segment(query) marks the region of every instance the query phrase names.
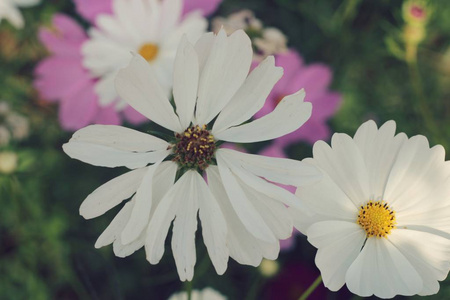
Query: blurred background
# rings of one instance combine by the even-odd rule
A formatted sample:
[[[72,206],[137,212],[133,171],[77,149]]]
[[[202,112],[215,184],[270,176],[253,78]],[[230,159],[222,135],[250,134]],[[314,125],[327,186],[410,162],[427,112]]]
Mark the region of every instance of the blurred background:
[[[48,100],[36,88],[36,68],[42,60],[52,55],[38,37],[39,28],[51,27],[54,13],[65,13],[85,29],[93,26],[78,13],[72,1],[46,0],[32,7],[20,8],[26,24],[20,30],[6,20],[0,22],[0,299],[167,299],[171,294],[184,288],[177,275],[168,238],[163,260],[155,267],[146,261],[143,249],[126,258],[115,257],[110,246],[99,249],[94,248],[95,241],[119,209],[113,209],[104,216],[88,221],[79,216],[79,206],[89,193],[102,184],[124,172],[124,170],[94,167],[71,159],[62,152],[61,145],[69,140],[74,130],[64,129],[58,117],[59,104]],[[219,24],[228,30],[230,15],[245,10],[251,11],[230,18],[244,23],[246,31],[252,36],[256,53],[264,56],[267,52],[264,43],[270,41],[263,28],[276,29],[275,37],[282,45],[274,51],[279,65],[283,65],[283,57],[293,53],[300,64],[292,72],[299,75],[290,84],[304,83],[308,95],[308,84],[319,84],[309,98],[317,111],[303,134],[278,144],[259,143],[245,150],[253,153],[260,152],[297,159],[310,157],[313,142],[318,139],[329,140],[333,132],[344,132],[352,135],[365,120],[373,119],[380,125],[390,119],[396,120],[398,130],[410,136],[420,134],[427,136],[431,145],[441,144],[449,151],[450,141],[450,2],[446,0],[422,1],[302,0],[223,0],[215,11],[207,16],[211,29]],[[209,260],[201,236],[197,238],[197,262],[193,284],[194,289],[211,287],[230,299],[297,299],[320,274],[314,264],[315,250],[301,234],[295,234],[282,251],[277,262],[264,261],[259,268],[240,265],[230,259],[228,271],[220,277],[216,274]],[[321,286],[312,294],[311,299],[357,299],[344,288],[335,294]],[[450,278],[442,283],[440,293],[428,299],[450,299]],[[125,126],[147,131],[153,127],[151,123],[131,124],[124,120]],[[317,69],[320,75],[302,75]]]

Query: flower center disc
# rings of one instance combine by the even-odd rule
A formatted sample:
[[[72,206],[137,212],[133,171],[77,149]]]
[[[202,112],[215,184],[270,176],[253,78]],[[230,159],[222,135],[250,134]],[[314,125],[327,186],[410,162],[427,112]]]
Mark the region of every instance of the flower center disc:
[[[214,138],[206,128],[206,125],[200,126],[196,125],[187,129],[183,134],[176,134],[177,142],[175,146],[175,156],[173,160],[179,163],[182,167],[193,168],[197,168],[204,171],[212,161],[216,148]]]
[[[147,44],[142,45],[140,49],[139,50],[139,54],[145,59],[149,62],[154,60],[156,57],[158,53],[159,49],[157,45],[151,43],[147,43]]]
[[[373,236],[378,237],[385,237],[390,234],[391,230],[395,227],[396,221],[395,216],[395,212],[389,208],[388,204],[382,201],[369,201],[365,206],[361,206],[359,212],[357,222],[366,232],[368,238]]]

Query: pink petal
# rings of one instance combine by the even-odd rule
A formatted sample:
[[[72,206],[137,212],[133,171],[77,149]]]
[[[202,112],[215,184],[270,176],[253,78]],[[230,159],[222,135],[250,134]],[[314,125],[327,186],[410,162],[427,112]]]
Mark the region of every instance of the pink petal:
[[[134,125],[138,125],[149,121],[149,119],[141,114],[133,108],[131,106],[127,106],[122,112],[125,119],[129,122]]]
[[[121,124],[121,120],[119,116],[119,114],[116,110],[113,103],[107,107],[100,107],[98,111],[93,122],[93,123],[97,124],[108,125],[119,125]]]
[[[295,75],[291,79],[289,83],[286,87],[285,94],[290,94],[300,89],[300,88],[304,88],[306,93],[305,101],[308,101],[308,97],[313,97],[317,93],[322,93],[327,90],[331,82],[332,78],[332,73],[331,69],[327,66],[323,64],[312,64],[297,71]]]
[[[289,50],[286,54],[280,54],[275,57],[277,66],[283,67],[284,71],[283,77],[279,80],[272,90],[267,99],[263,107],[255,114],[254,118],[260,118],[273,111],[278,103],[285,95],[292,94],[293,92],[287,92],[291,90],[291,86],[290,84],[295,75],[300,71],[303,63],[303,60],[297,52],[293,50]],[[300,88],[295,91],[295,92],[299,90]],[[254,65],[252,63],[252,68]]]
[[[193,11],[200,10],[203,16],[208,16],[215,12],[216,11],[218,6],[221,4],[222,0],[184,0],[183,12],[183,16]]]
[[[278,95],[281,94],[285,95],[290,94],[286,90],[290,85],[292,80],[301,70],[303,66],[303,60],[298,52],[294,50],[290,49],[287,53],[276,55],[275,59],[276,63],[276,66],[281,66],[284,70],[284,74],[282,78],[278,82],[275,86],[273,92]]]
[[[81,59],[80,48],[82,44],[87,38],[82,28],[72,19],[62,14],[56,14],[53,19],[53,29],[43,28],[39,29],[39,39],[51,53],[63,56],[74,57]]]
[[[94,91],[94,86],[91,81],[87,81],[84,85],[80,86],[79,90],[69,95],[61,101],[59,116],[60,123],[63,129],[71,131],[74,131],[84,127],[92,123],[95,118],[99,108],[98,103],[98,98]]]
[[[95,23],[95,18],[100,14],[112,14],[112,0],[74,0],[77,12],[87,20],[91,22],[91,23]]]
[[[281,147],[285,147],[291,144],[297,143],[301,141],[305,141],[312,144],[319,140],[328,140],[331,134],[330,130],[325,122],[315,122],[310,119],[299,129],[287,135],[281,137],[275,140],[274,142],[277,146]]]
[[[84,84],[86,81],[90,80],[87,72],[83,68],[78,60],[70,58],[65,58],[54,56],[43,60],[38,65],[35,70],[35,75],[37,78],[34,82],[34,86],[38,91],[42,98],[51,101],[58,101],[67,95],[73,94],[79,90],[80,84]]]

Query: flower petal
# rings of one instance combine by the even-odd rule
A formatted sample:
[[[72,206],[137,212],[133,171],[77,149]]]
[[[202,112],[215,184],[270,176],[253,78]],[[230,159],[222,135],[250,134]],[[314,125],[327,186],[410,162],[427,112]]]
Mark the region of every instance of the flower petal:
[[[240,186],[235,176],[231,171],[228,164],[221,156],[217,156],[218,166],[221,178],[227,194],[236,213],[247,230],[257,238],[263,241],[271,243],[276,241],[276,239],[272,232],[256,209],[246,196],[242,186]]]
[[[199,77],[199,64],[197,54],[191,44],[187,40],[186,36],[183,36],[177,51],[174,66],[174,79],[173,90],[174,100],[176,104],[176,111],[179,117],[182,128],[188,128],[193,116],[196,102]]]
[[[314,166],[300,161],[283,158],[270,157],[259,155],[249,154],[224,148],[217,150],[216,155],[220,155],[228,161],[233,163],[256,175],[264,178],[270,181],[295,186],[300,186],[313,183],[321,179],[322,176],[318,169]]]
[[[430,233],[400,229],[395,229],[388,238],[408,260],[419,273],[424,283],[423,290],[418,294],[422,296],[436,294],[439,289],[439,285],[438,280],[441,281],[447,277],[450,267],[450,263],[448,258],[450,255],[450,240]]]
[[[366,238],[366,234],[358,224],[344,221],[324,221],[312,224],[307,230],[308,241],[318,249],[315,260],[316,265],[320,269],[324,284],[328,288],[332,291],[337,291],[344,285],[346,272],[350,266],[355,260],[359,254]]]
[[[121,98],[128,102],[128,104],[151,120],[160,125],[175,132],[181,132],[183,129],[164,91],[158,82],[152,69],[145,59],[138,55],[134,54],[129,65],[125,68],[119,71],[115,83],[116,89]]]
[[[353,293],[363,297],[374,295],[381,298],[391,298],[397,295],[411,296],[420,292],[423,287],[423,282],[416,270],[400,251],[387,239],[381,238],[368,238],[361,252],[348,270],[346,276],[346,283],[349,290]]]
[[[121,243],[120,237],[115,240],[113,244],[113,248],[114,254],[118,257],[124,258],[132,254],[144,246],[144,240],[143,238],[139,238],[130,243],[125,245]]]
[[[313,148],[313,155],[318,167],[328,174],[330,177],[355,205],[357,207],[370,200],[373,195],[370,195],[369,180],[367,169],[361,153],[353,140],[348,135],[337,133],[332,136],[332,148],[323,141],[316,142]]]
[[[63,145],[64,152],[72,158],[97,166],[110,167],[115,167],[124,166],[131,169],[141,168],[150,163],[154,163],[165,158],[166,156],[170,154],[171,150],[161,150],[142,153],[131,152],[117,149],[102,145],[93,144],[84,142],[70,141]]]
[[[201,221],[203,238],[212,262],[218,274],[222,275],[227,268],[229,253],[226,243],[227,229],[227,225],[223,214],[217,201],[202,177],[197,173],[194,177],[194,181],[198,195],[199,207],[199,217]]]
[[[306,233],[306,229],[312,224],[321,221],[330,220],[338,220],[351,222],[355,222],[355,220],[358,209],[355,205],[330,177],[327,173],[323,172],[323,179],[316,183],[303,188],[297,188],[296,195],[300,201],[307,209],[299,210],[292,206],[291,212],[294,220],[294,226],[301,232]],[[317,160],[309,159],[305,162],[312,164],[317,164]]]
[[[134,130],[120,126],[110,125],[91,125],[79,130],[75,132],[70,141],[73,142],[81,142],[107,146],[120,150],[136,152],[144,152],[160,150],[167,150],[169,144],[165,141],[157,137]]]
[[[239,218],[231,204],[221,180],[218,168],[217,166],[210,166],[206,170],[209,186],[213,194],[216,198],[218,202],[226,220],[228,228],[227,245],[231,257],[241,264],[256,266],[260,264],[263,257],[270,259],[275,259],[278,257],[279,249],[279,242],[271,243],[264,242],[256,238],[250,233],[247,230]]]
[[[370,194],[376,198],[384,195],[384,191],[387,183],[388,177],[402,145],[407,139],[406,135],[402,133],[394,137],[396,128],[396,125],[394,121],[389,121],[385,123],[378,130],[374,121],[368,121],[359,127],[354,137],[354,140],[361,152],[367,168],[370,182]]]
[[[443,147],[439,145],[430,149],[427,138],[423,136],[415,136],[404,142],[400,150],[400,153],[390,173],[384,197],[397,212],[402,213],[411,213],[428,210],[439,207],[448,206],[448,201],[443,201],[430,196],[446,184],[450,175],[450,170],[449,165],[445,163],[445,151]],[[423,200],[428,198],[428,202]],[[448,193],[446,197],[448,200]]]
[[[123,228],[128,221],[132,211],[134,204],[134,197],[131,201],[127,202],[124,206],[114,218],[108,226],[98,238],[95,244],[95,248],[100,248],[104,246],[108,245],[114,242],[118,237],[119,239]]]
[[[252,117],[255,113],[261,109],[273,87],[283,74],[283,69],[275,66],[275,61],[273,56],[269,56],[257,67],[254,69],[246,79],[243,84],[221,112],[214,124],[212,133],[220,132],[233,126],[239,125]]]
[[[280,102],[272,113],[268,114],[261,118],[246,124],[230,128],[219,133],[215,133],[215,138],[223,141],[249,143],[270,140],[292,132],[296,130],[304,124],[308,120],[311,115],[312,108],[311,103],[303,102],[305,94],[303,90],[301,90],[295,94],[286,97]]]
[[[135,240],[140,236],[142,232],[148,225],[151,210],[152,206],[153,186],[153,181],[154,175],[160,164],[160,162],[158,162],[148,167],[145,175],[142,180],[142,183],[138,189],[136,193],[135,200],[135,204],[132,211],[130,218],[122,232],[121,239],[123,244],[128,244]]]
[[[201,72],[200,77],[196,113],[196,121],[198,125],[208,124],[222,110],[243,83],[248,74],[252,58],[252,51],[250,38],[241,30],[236,31],[228,38],[223,28],[215,38],[214,43],[211,48],[208,58]]]
[[[141,184],[142,179],[147,171],[147,168],[141,168],[126,173],[109,181],[98,188],[87,197],[80,206],[80,213],[85,219],[89,219],[97,217],[103,214],[120,203],[124,200],[130,198],[136,191]]]
[[[152,264],[157,264],[160,260],[164,252],[164,244],[170,225],[176,214],[181,201],[185,199],[185,195],[191,188],[191,183],[190,178],[186,176],[182,176],[170,189],[164,196],[158,205],[151,219],[147,229],[147,235],[145,245],[147,260]]]
[[[173,225],[172,249],[179,276],[181,281],[192,280],[194,272],[194,266],[196,262],[195,239],[195,233],[197,229],[197,223],[198,201],[199,196],[195,179],[198,174],[195,170],[189,170],[181,177],[186,177],[187,189],[183,189],[183,199],[179,203]]]

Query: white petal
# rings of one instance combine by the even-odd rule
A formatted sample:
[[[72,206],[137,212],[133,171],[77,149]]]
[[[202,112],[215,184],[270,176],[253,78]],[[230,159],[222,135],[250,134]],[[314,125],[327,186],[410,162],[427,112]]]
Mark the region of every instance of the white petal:
[[[187,176],[182,176],[163,197],[155,211],[150,221],[147,231],[147,235],[145,245],[147,260],[152,264],[157,264],[160,260],[164,252],[164,244],[170,225],[176,214],[181,203],[185,198],[186,193],[191,189],[190,180]]]
[[[163,38],[176,28],[176,26],[180,19],[182,11],[183,1],[181,0],[165,0],[161,1],[161,5],[160,22],[158,30],[159,31],[159,35]]]
[[[376,238],[372,237],[367,239],[366,243],[360,254],[349,268],[346,277],[346,283],[348,288],[351,292],[360,296],[367,297],[373,295],[382,298],[391,298],[397,295],[411,296],[420,292],[423,287],[423,282],[420,276],[411,264],[400,251],[385,238]]]
[[[227,268],[229,253],[226,243],[227,229],[227,225],[224,216],[216,199],[209,189],[203,178],[197,173],[194,180],[198,194],[199,208],[199,216],[201,221],[203,238],[212,262],[218,274],[222,275]]]
[[[121,240],[123,244],[128,244],[135,240],[140,236],[142,232],[148,225],[149,220],[150,216],[150,212],[152,207],[153,183],[153,178],[156,171],[160,164],[160,162],[158,162],[153,165],[149,166],[145,175],[142,180],[142,183],[138,189],[136,193],[135,199],[135,203],[130,219],[122,232],[121,236]]]
[[[272,232],[245,194],[242,188],[237,181],[234,174],[230,170],[228,164],[219,156],[217,156],[217,161],[221,179],[231,203],[236,213],[247,230],[257,238],[270,243],[276,241],[276,239]]]
[[[283,204],[269,197],[265,194],[258,191],[248,186],[243,182],[240,179],[239,182],[243,190],[250,201],[262,217],[265,222],[275,235],[277,239],[286,239],[290,237],[292,233],[293,229],[293,222],[291,216],[289,215],[287,207]]]
[[[114,241],[113,246],[113,250],[115,255],[122,258],[126,257],[132,254],[144,246],[144,238],[139,238],[135,240],[129,244],[123,245],[119,237]]]
[[[263,117],[246,124],[230,128],[221,132],[215,134],[216,139],[230,142],[245,143],[259,142],[269,140],[283,136],[296,130],[304,124],[308,120],[311,115],[312,107],[311,103],[303,101],[305,95],[304,90],[300,90],[300,91],[292,95],[285,97],[277,106],[274,111],[268,114]]]
[[[160,125],[175,132],[181,132],[183,129],[164,91],[158,82],[152,69],[145,59],[140,56],[135,54],[131,60],[130,65],[118,72],[115,83],[116,89],[118,93],[128,104],[151,120]]]
[[[228,226],[227,245],[229,249],[230,256],[238,262],[238,263],[246,265],[257,266],[260,264],[263,257],[270,259],[276,259],[279,252],[279,245],[278,241],[274,243],[267,243],[257,239],[251,234],[247,230],[240,220],[231,204],[221,180],[217,166],[211,166],[206,169],[210,190],[216,198],[225,217]]]
[[[153,188],[153,195],[152,199],[153,203],[152,205],[151,216],[153,215],[158,205],[165,195],[171,188],[174,184],[178,168],[178,164],[171,161],[163,161],[160,165],[153,177],[153,186],[158,188]]]
[[[400,229],[396,229],[389,235],[389,239],[408,260],[418,272],[424,282],[424,286],[422,291],[418,294],[424,296],[438,293],[439,288],[438,280],[441,281],[447,277],[450,267],[450,262],[448,258],[450,257],[450,240],[429,233]]]
[[[400,147],[407,139],[406,135],[402,133],[394,137],[396,126],[394,121],[389,121],[382,125],[378,131],[375,122],[369,121],[359,127],[354,137],[354,141],[359,148],[364,159],[368,172],[370,183],[370,193],[375,199],[384,195],[384,191],[387,183],[388,177],[399,152]]]
[[[12,25],[18,29],[19,29],[23,28],[24,24],[24,20],[22,15],[19,10],[15,7],[7,4],[1,3],[0,5],[0,9],[3,9],[0,13],[0,22],[3,15]]]
[[[124,206],[114,218],[109,225],[99,237],[95,244],[95,248],[100,248],[104,246],[108,245],[114,242],[118,238],[120,238],[120,235],[124,227],[128,221],[131,214],[134,204],[134,197],[131,201],[127,202]]]
[[[357,207],[370,200],[373,195],[370,195],[369,183],[369,179],[366,166],[361,153],[353,140],[348,135],[336,133],[332,138],[332,149],[323,141],[315,142],[313,149],[314,160],[319,168],[326,172],[337,185]]]
[[[213,45],[214,45],[215,40],[215,36],[213,32],[209,32],[202,35],[195,44],[194,46],[195,50],[198,55],[199,63],[199,68],[201,74],[208,58]]]
[[[366,238],[365,232],[358,224],[342,221],[325,221],[312,224],[307,230],[308,241],[318,249],[315,260],[316,265],[320,269],[324,284],[328,288],[332,291],[337,291],[344,285],[346,272],[359,254]]]
[[[435,205],[438,207],[449,206],[448,201],[443,201],[430,196],[448,182],[447,180],[450,175],[450,169],[445,162],[445,152],[442,146],[436,146],[430,149],[426,137],[422,136],[414,136],[405,142],[400,149],[399,155],[391,171],[384,196],[385,200],[389,202],[397,212],[405,212],[410,209],[413,212],[428,210]]]
[[[147,171],[147,168],[141,168],[126,173],[109,181],[98,188],[88,196],[80,206],[80,215],[87,219],[94,218],[103,214],[120,203],[124,200],[130,198],[136,191],[141,184],[142,179]]]
[[[173,93],[176,106],[176,110],[180,120],[181,126],[184,128],[188,128],[193,117],[197,95],[197,91],[199,78],[199,64],[197,54],[191,44],[187,40],[186,36],[184,36],[181,41],[177,51],[177,55],[175,60],[174,75]]]
[[[110,167],[117,167],[124,166],[131,169],[141,168],[150,163],[155,163],[155,162],[163,159],[170,154],[172,150],[160,150],[143,153],[120,150],[107,146],[83,142],[71,141],[63,145],[64,152],[72,158],[97,166]]]
[[[228,38],[223,28],[216,37],[207,60],[200,76],[197,105],[196,110],[196,120],[197,124],[201,125],[209,123],[225,106],[243,83],[248,74],[252,58],[252,51],[250,38],[241,30],[236,31]]]
[[[287,190],[265,180],[234,164],[233,161],[227,160],[227,158],[222,156],[222,152],[217,152],[217,158],[221,160],[226,162],[227,166],[232,170],[234,174],[248,186],[265,194],[271,198],[291,207],[295,207],[298,209],[303,210],[304,206],[298,198]]]
[[[72,142],[81,142],[106,146],[119,150],[138,152],[144,152],[160,150],[166,150],[169,145],[166,141],[151,135],[121,126],[109,125],[90,125],[75,132],[70,140]]]
[[[228,161],[239,166],[256,175],[271,181],[287,185],[300,186],[309,184],[316,182],[322,178],[322,176],[318,169],[314,166],[300,161],[283,158],[268,157],[266,156],[249,154],[229,149],[222,148],[217,150],[216,154],[221,156]]]
[[[244,83],[221,112],[214,124],[212,132],[214,134],[234,126],[241,124],[249,119],[262,108],[273,87],[283,75],[283,69],[275,66],[275,60],[273,56],[269,56],[257,67],[254,69],[246,79]]]
[[[195,241],[195,233],[197,229],[198,196],[197,186],[194,181],[197,173],[196,171],[190,170],[185,173],[182,177],[186,177],[187,184],[187,189],[184,190],[182,199],[179,203],[173,225],[172,249],[179,276],[181,281],[191,281],[193,277],[196,260]]]
[[[309,209],[299,210],[293,206],[290,210],[293,216],[294,222],[294,226],[301,232],[306,233],[306,229],[312,224],[318,222],[328,220],[339,220],[351,222],[355,222],[358,209],[355,205],[330,177],[327,173],[323,172],[323,179],[316,183],[303,188],[297,188],[296,195],[301,203]],[[318,163],[312,159],[308,159],[307,162],[313,164]]]

